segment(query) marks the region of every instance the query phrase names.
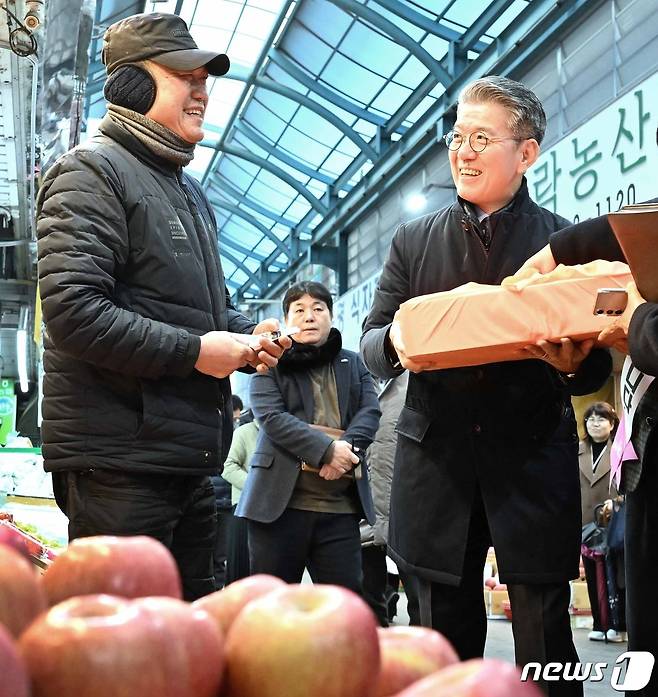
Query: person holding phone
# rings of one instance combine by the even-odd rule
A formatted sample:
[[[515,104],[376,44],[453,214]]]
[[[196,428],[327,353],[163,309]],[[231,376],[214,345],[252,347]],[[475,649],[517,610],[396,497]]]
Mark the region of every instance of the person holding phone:
[[[380,413],[374,382],[357,354],[342,348],[341,333],[332,326],[332,296],[322,283],[306,281],[292,285],[283,296],[283,310],[287,326],[297,328],[291,349],[285,353],[275,370],[252,377],[250,388],[251,407],[260,427],[256,446],[236,514],[247,519],[251,573],[270,573],[290,583],[300,582],[306,565],[314,582],[338,584],[360,593],[362,589],[362,573],[359,520],[375,521],[367,470],[359,464],[377,429]]]
[[[222,273],[215,216],[200,184],[184,171],[204,133],[202,126],[208,103],[207,78],[224,75],[230,67],[227,55],[199,49],[183,19],[175,14],[150,13],[128,16],[108,26],[103,38],[102,60],[108,72],[104,92],[109,105],[95,136],[61,156],[44,175],[37,201],[38,275],[44,322],[43,439],[44,468],[52,474],[56,502],[69,519],[69,539],[94,535],[151,535],[171,549],[181,573],[185,598],[191,600],[214,590],[212,555],[215,535],[215,496],[210,476],[220,471],[233,436],[230,373],[246,368],[264,371],[275,365],[291,339],[276,344],[254,334],[278,329],[278,320],[272,318],[257,325],[232,306]]]
[[[658,566],[658,400],[658,380],[653,378],[638,404],[631,423],[627,424],[637,458],[624,463],[621,476],[621,490],[626,496],[625,558],[626,590],[626,619],[629,651],[648,651],[658,660],[658,596],[655,585],[655,573]],[[628,373],[636,384],[642,376],[647,378],[658,377],[658,302],[648,302],[638,291],[634,282],[627,285],[628,301],[623,314],[601,338],[614,341],[614,347],[629,355],[632,366]],[[597,259],[625,261],[623,254],[605,215],[566,228],[550,236],[548,244],[524,263],[523,268],[530,267],[544,274],[552,271],[558,263],[569,265],[584,263]],[[629,693],[636,697],[655,697],[658,693],[658,671],[655,667],[645,688]],[[629,385],[621,385],[626,395],[633,386]]]

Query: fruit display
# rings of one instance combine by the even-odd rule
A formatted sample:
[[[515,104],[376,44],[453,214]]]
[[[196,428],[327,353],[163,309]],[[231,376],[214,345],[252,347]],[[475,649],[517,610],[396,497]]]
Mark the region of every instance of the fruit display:
[[[10,634],[17,638],[22,632],[47,606],[45,594],[36,569],[27,559],[23,553],[9,546],[0,543],[0,622]]]
[[[144,537],[102,537],[75,540],[40,576],[18,551],[0,543],[0,697],[219,697],[539,697],[536,685],[522,682],[517,667],[494,660],[460,661],[447,639],[433,630],[417,627],[378,628],[372,611],[360,597],[345,588],[330,585],[288,584],[271,576],[259,575],[238,581],[191,604],[180,599],[180,579],[170,552],[154,540]]]
[[[274,590],[286,586],[285,582],[278,578],[263,574],[257,574],[236,581],[225,588],[210,594],[194,602],[194,606],[206,610],[215,620],[223,634],[227,633],[233,622],[247,604],[253,600]]]
[[[224,673],[223,640],[215,623],[208,614],[174,598],[159,597],[128,599],[104,595],[86,595],[68,599],[41,615],[20,637],[18,645],[29,672],[34,695],[40,697],[61,697],[65,695],[80,697],[103,697],[149,695],[161,697],[217,697]]]
[[[373,677],[378,674],[380,662],[375,616],[359,596],[346,589],[327,585],[288,585],[258,598],[247,605],[233,623],[227,637],[226,648],[227,670],[227,693],[233,697],[363,697],[372,690]]]
[[[167,548],[157,540],[146,536],[123,537],[107,536],[97,536],[76,539],[48,566],[43,578],[43,584],[50,606],[69,598],[80,595],[103,593],[130,598],[149,596],[167,596],[182,599],[182,585],[176,562]]]
[[[12,639],[11,635],[0,625],[0,676],[2,676],[0,683],[0,697],[29,697],[30,693],[29,684],[29,679],[26,667],[20,654]]]
[[[404,626],[378,628],[381,659],[381,666],[373,697],[389,697],[418,680],[458,661],[458,656],[449,641],[438,632],[424,627]]]

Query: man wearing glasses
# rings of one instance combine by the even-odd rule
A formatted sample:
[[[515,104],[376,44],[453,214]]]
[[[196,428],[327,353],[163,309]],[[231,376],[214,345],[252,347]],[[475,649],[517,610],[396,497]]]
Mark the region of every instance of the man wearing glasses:
[[[491,75],[469,84],[459,96],[456,125],[445,137],[458,198],[453,205],[400,226],[394,237],[362,336],[361,349],[368,369],[381,378],[393,377],[407,367],[411,372],[405,405],[396,428],[399,435],[393,479],[389,538],[390,554],[401,567],[418,578],[421,592],[420,615],[410,619],[439,629],[453,642],[462,659],[483,655],[486,632],[486,620],[482,589],[482,572],[489,544],[495,547],[502,582],[507,583],[512,605],[516,659],[518,663],[577,662],[568,616],[569,580],[577,577],[581,527],[576,425],[568,396],[594,391],[610,371],[610,357],[587,342],[578,345],[566,339],[559,343],[527,348],[529,360],[442,370],[427,370],[407,358],[394,315],[401,303],[416,296],[451,289],[470,281],[496,285],[543,245],[551,233],[569,224],[566,220],[536,205],[529,197],[524,174],[537,159],[546,124],[543,108],[535,95],[518,82]],[[575,681],[560,681],[543,685],[549,695],[582,695],[582,687]]]

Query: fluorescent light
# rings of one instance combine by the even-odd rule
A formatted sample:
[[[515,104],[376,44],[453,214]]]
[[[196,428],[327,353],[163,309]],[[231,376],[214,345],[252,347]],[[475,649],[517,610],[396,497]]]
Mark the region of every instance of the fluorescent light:
[[[423,211],[427,203],[426,197],[421,193],[413,193],[407,197],[404,204],[406,209],[411,212],[418,212]]]
[[[27,331],[23,329],[18,329],[16,336],[16,348],[19,384],[21,392],[26,393],[28,389],[27,362]]]
[[[26,393],[28,390],[27,351],[27,331],[28,313],[26,307],[20,307],[18,328],[16,334],[16,353],[19,384],[21,392]]]

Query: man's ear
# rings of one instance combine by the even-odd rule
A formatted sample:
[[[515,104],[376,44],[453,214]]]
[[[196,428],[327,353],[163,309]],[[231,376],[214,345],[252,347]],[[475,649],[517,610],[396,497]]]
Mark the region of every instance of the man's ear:
[[[139,64],[126,64],[115,69],[105,82],[103,93],[107,101],[115,105],[130,109],[141,114],[146,114],[153,105],[156,94],[156,84],[154,79],[146,68]]]
[[[520,169],[524,174],[536,161],[540,154],[540,147],[538,143],[533,137],[522,142],[521,151]]]

